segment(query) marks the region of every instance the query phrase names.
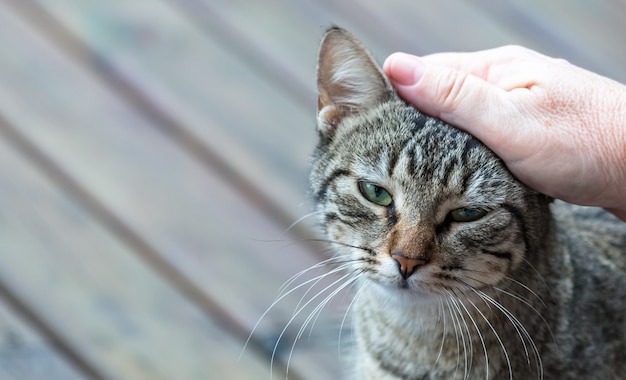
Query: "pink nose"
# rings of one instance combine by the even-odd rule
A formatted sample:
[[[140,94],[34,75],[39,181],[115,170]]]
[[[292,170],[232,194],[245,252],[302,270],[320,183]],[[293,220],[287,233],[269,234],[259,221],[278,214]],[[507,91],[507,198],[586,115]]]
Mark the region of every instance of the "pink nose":
[[[427,264],[427,260],[423,258],[415,258],[407,257],[399,253],[394,253],[390,256],[398,262],[399,269],[400,273],[405,280],[412,275],[418,268]]]

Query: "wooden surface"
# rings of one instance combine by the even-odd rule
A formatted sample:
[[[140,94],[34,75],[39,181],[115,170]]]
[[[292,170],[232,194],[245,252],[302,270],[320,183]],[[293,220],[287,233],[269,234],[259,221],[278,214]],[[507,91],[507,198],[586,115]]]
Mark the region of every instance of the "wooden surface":
[[[0,379],[269,379],[272,365],[274,379],[285,378],[289,362],[289,379],[337,379],[348,364],[349,321],[341,327],[350,299],[349,292],[340,294],[317,315],[315,308],[342,280],[340,273],[302,287],[282,299],[261,319],[244,352],[244,344],[256,323],[281,292],[281,287],[291,276],[327,258],[327,249],[301,242],[312,234],[311,218],[285,233],[289,225],[312,210],[307,197],[307,164],[315,142],[315,57],[318,42],[327,26],[340,25],[354,32],[380,59],[397,50],[421,54],[452,50],[473,50],[518,43],[626,82],[626,4],[618,0],[584,1],[412,1],[392,0],[384,2],[311,0],[219,1],[209,0],[0,0]],[[328,270],[315,269],[294,282],[292,288]]]

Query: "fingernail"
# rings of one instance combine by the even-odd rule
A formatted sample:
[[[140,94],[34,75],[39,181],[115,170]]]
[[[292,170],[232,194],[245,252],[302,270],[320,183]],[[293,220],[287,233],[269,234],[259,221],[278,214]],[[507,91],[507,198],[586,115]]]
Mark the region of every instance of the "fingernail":
[[[388,57],[384,64],[384,70],[390,81],[394,84],[408,86],[416,84],[421,78],[425,70],[426,65],[424,61],[418,57],[403,53],[394,53]]]

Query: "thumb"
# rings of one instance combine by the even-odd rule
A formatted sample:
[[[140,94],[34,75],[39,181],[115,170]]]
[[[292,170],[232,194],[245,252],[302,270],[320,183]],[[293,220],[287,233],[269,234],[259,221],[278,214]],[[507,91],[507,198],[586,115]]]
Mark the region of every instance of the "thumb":
[[[465,130],[489,145],[490,140],[498,139],[505,132],[501,127],[501,121],[508,113],[507,107],[510,103],[506,97],[506,92],[476,76],[451,68],[430,63],[420,58],[402,53],[395,53],[388,57],[383,67],[385,73],[400,96],[421,111]]]

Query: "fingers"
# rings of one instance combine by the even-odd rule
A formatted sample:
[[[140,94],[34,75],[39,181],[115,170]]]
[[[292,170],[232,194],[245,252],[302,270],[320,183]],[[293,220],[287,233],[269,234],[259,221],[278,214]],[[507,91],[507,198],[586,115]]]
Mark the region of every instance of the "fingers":
[[[438,53],[420,57],[428,63],[455,69],[473,75],[508,91],[527,86],[524,82],[528,77],[529,70],[534,71],[538,68],[542,68],[546,65],[546,61],[554,59],[520,46],[512,45],[475,52],[459,53]]]
[[[504,90],[487,82],[479,77],[453,68],[438,65],[417,57],[401,53],[392,54],[385,62],[384,71],[401,97],[423,112],[459,127],[474,135],[488,145],[492,142],[497,143],[508,132],[506,127],[502,128],[501,117],[508,114],[505,108],[511,104]]]

